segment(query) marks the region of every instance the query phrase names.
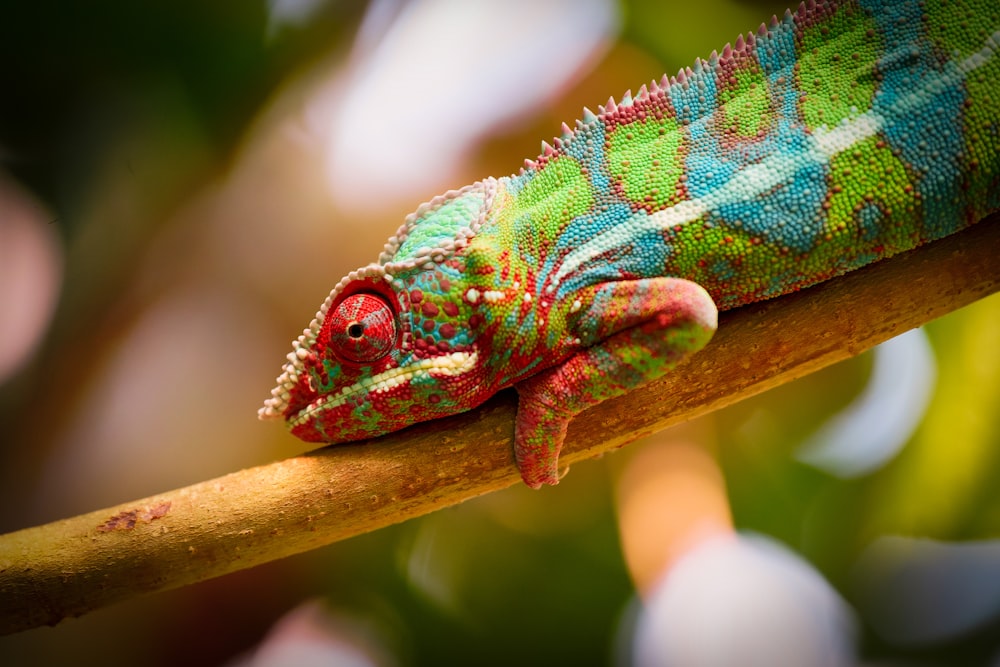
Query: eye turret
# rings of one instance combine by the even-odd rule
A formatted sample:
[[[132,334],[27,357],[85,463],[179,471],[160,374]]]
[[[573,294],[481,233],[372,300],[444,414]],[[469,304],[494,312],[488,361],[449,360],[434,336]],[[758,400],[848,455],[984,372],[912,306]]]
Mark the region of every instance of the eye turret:
[[[327,326],[331,351],[342,360],[355,363],[372,363],[386,356],[393,348],[397,340],[398,329],[395,312],[386,299],[379,295],[368,293],[358,293],[347,296],[328,315]]]

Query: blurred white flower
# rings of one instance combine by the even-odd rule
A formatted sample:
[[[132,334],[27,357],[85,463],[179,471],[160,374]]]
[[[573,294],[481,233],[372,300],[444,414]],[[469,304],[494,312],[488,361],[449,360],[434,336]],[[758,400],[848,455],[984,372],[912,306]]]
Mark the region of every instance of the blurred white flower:
[[[292,610],[276,622],[260,645],[250,654],[231,662],[228,667],[375,667],[393,665],[397,662],[383,650],[375,647],[372,627],[359,619],[342,614],[333,613],[317,602],[308,602]]]
[[[647,603],[640,613],[634,640],[634,663],[639,666],[726,667],[733,665],[769,667],[834,666],[854,665],[855,623],[851,610],[827,582],[803,559],[770,539],[759,536],[732,534],[706,539],[686,553],[647,596]]]
[[[888,642],[900,646],[914,646],[949,640],[970,632],[1000,618],[1000,541],[950,543],[898,536],[884,536],[873,542],[861,555],[856,566],[854,584],[858,592],[859,607],[878,635]]]
[[[0,382],[18,370],[28,359],[45,332],[56,305],[62,276],[62,252],[54,226],[49,224],[51,218],[30,195],[18,187],[0,171]]]
[[[843,478],[852,478],[873,472],[896,456],[920,424],[932,397],[936,378],[936,365],[933,351],[923,329],[918,328],[891,339],[875,348],[871,376],[865,389],[852,403],[822,426],[799,450],[797,456],[799,460]]]
[[[318,134],[325,137],[328,183],[335,198],[347,211],[385,205],[383,200],[423,198],[456,169],[458,161],[468,152],[474,141],[502,122],[509,121],[554,96],[587,61],[594,58],[609,44],[618,26],[617,5],[607,0],[561,0],[499,3],[417,0],[407,3],[381,0],[373,2],[355,48],[347,81],[331,81],[329,89],[316,97],[309,115]]]

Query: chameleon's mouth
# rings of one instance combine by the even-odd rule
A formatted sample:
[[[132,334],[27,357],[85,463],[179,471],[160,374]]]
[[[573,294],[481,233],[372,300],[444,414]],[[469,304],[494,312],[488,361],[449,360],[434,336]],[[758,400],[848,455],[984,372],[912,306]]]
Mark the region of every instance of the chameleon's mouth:
[[[460,377],[477,367],[478,353],[474,351],[455,352],[417,361],[404,367],[392,368],[344,387],[340,390],[320,396],[287,418],[287,426],[300,437],[314,429],[310,427],[320,420],[326,421],[329,415],[343,411],[349,412],[362,405],[372,402],[371,397],[380,394],[390,395],[397,392],[408,391],[413,384],[423,379]],[[304,439],[330,441],[328,436],[309,433]]]

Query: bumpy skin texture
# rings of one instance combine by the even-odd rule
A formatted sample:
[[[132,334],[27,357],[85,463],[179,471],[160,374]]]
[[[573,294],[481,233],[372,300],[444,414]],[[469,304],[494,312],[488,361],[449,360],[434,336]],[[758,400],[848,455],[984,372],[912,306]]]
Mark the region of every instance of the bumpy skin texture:
[[[716,326],[716,311],[788,293],[958,231],[1000,208],[1000,9],[995,0],[867,0],[805,4],[693,67],[590,112],[514,176],[483,181],[424,203],[389,241],[378,262],[354,272],[339,282],[297,342],[260,417],[285,419],[292,432],[303,440],[333,443],[366,438],[475,407],[501,388],[515,386],[520,394],[515,449],[522,478],[532,487],[558,482],[558,455],[570,417],[587,407],[657,377],[706,344]]]

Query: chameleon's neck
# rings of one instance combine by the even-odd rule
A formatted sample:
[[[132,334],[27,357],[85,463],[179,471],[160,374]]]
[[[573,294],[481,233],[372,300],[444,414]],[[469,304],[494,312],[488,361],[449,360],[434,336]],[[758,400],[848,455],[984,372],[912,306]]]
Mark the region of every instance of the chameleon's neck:
[[[998,207],[997,176],[1000,171],[996,99],[1000,98],[999,28],[991,0],[975,0],[966,23],[955,21],[953,2],[820,2],[761,29],[689,69],[585,115],[516,176],[501,179],[493,228],[538,260],[537,293],[570,294],[579,287],[628,276],[679,275],[703,283],[723,307],[778,295],[957,231]]]

